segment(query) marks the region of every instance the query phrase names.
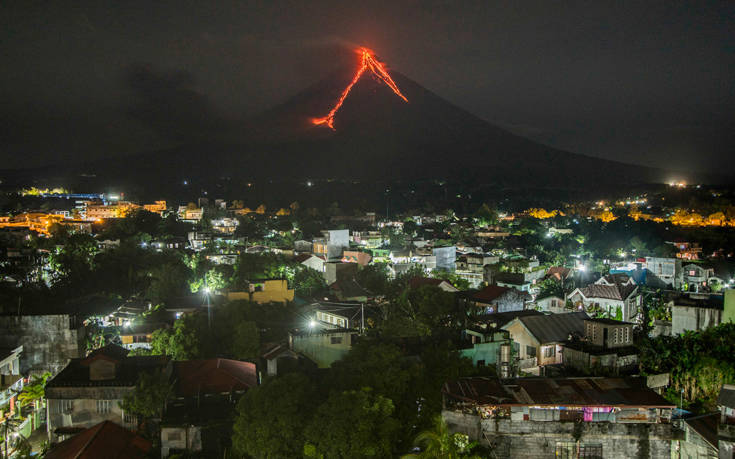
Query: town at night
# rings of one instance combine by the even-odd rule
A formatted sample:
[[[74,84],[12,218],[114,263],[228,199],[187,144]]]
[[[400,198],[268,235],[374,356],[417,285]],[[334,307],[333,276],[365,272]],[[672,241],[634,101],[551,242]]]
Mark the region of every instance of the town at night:
[[[8,2],[0,5],[0,366],[0,458],[207,458],[533,458],[603,458],[730,459],[735,457],[735,32],[735,4],[726,2],[603,1],[578,4],[537,1],[500,2],[275,0],[271,2],[217,0],[210,2]]]

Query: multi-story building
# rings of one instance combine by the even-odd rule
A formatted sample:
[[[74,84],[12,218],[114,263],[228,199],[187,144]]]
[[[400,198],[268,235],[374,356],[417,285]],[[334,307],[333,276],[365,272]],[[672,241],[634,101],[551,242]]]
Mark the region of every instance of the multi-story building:
[[[679,289],[681,287],[683,279],[682,274],[682,264],[681,259],[673,258],[650,257],[646,257],[638,260],[642,262],[642,267],[649,270],[660,279],[675,289]]]
[[[564,345],[563,356],[563,363],[565,367],[570,367],[585,372],[601,371],[607,374],[619,374],[630,373],[637,370],[638,358],[637,348],[633,344],[633,323],[601,318],[592,318],[584,320],[584,335],[579,339],[572,338]]]
[[[63,370],[47,383],[45,397],[47,401],[47,428],[50,442],[54,443],[62,440],[68,436],[104,421],[112,421],[130,429],[137,427],[137,421],[134,416],[124,412],[120,405],[125,395],[134,390],[139,376],[142,372],[165,372],[169,358],[162,356],[127,356],[128,351],[117,345],[108,345],[91,353],[87,357],[72,359]]]
[[[556,458],[650,457],[655,458],[670,458],[672,453],[672,440],[681,439],[682,433],[671,421],[672,413],[676,406],[635,380],[618,378],[524,378],[501,382],[494,378],[473,377],[445,383],[442,390],[444,400],[442,416],[451,432],[466,434],[472,440],[491,448],[495,457]]]

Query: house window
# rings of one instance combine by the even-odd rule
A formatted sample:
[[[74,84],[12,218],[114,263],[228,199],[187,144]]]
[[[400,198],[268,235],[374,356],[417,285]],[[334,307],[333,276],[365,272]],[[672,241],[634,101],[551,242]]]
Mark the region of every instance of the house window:
[[[528,358],[536,357],[536,348],[533,346],[526,346],[526,353]]]
[[[331,344],[341,344],[342,342],[342,337],[331,337],[330,340]]]
[[[628,343],[630,342],[630,328],[628,327],[626,327],[624,328],[625,332],[625,342]]]
[[[96,401],[96,405],[97,413],[100,414],[107,414],[110,412],[111,404],[110,400],[98,400]]]
[[[619,329],[615,328],[613,330],[613,344],[617,344],[618,340],[618,330]]]
[[[602,450],[602,444],[581,444],[580,449],[579,458],[594,459],[603,459]]]
[[[543,349],[543,354],[545,358],[549,358],[554,357],[555,353],[555,349],[554,346],[549,346],[544,348]]]
[[[52,409],[52,413],[70,413],[73,409],[73,400],[63,399],[58,401],[54,405],[53,403],[52,408],[56,409]]]

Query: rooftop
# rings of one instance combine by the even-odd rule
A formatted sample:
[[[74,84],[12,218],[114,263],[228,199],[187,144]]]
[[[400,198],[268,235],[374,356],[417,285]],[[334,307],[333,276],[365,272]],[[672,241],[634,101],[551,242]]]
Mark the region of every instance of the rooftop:
[[[496,379],[481,377],[471,377],[445,383],[442,389],[443,394],[455,400],[483,405],[496,405],[595,406],[676,408],[675,406],[653,391],[645,387],[642,381],[634,379],[597,377],[569,378],[522,378],[503,383]]]
[[[592,284],[586,287],[579,289],[582,294],[585,298],[600,298],[616,300],[625,300],[636,290],[637,286],[633,284],[625,285],[618,283],[615,285],[608,285]]]
[[[175,392],[178,396],[189,397],[201,394],[214,394],[244,391],[257,385],[257,380],[255,364],[242,361],[218,358],[216,359],[180,361],[173,362],[173,377],[176,382]]]
[[[106,421],[82,431],[76,435],[58,444],[44,456],[48,459],[65,459],[69,458],[82,459],[94,459],[102,457],[109,459],[133,459],[146,457],[152,446],[150,442],[130,431],[110,421]]]
[[[47,388],[68,387],[115,386],[133,386],[137,383],[139,372],[144,371],[149,371],[163,368],[168,362],[168,356],[127,356],[128,351],[116,345],[109,345],[95,351],[86,357],[72,359],[63,370],[47,383]],[[89,364],[98,359],[103,359],[119,362],[113,379],[91,380],[90,375],[90,368]]]
[[[523,316],[518,319],[535,338],[541,343],[563,342],[568,340],[570,334],[582,335],[584,331],[584,321],[590,317],[584,312],[570,312],[570,313],[530,316]]]

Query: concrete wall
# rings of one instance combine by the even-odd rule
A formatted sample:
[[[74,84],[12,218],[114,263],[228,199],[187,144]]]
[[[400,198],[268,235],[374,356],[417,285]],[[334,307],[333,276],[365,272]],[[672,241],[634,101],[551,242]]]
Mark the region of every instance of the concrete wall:
[[[715,459],[718,458],[718,449],[708,443],[693,429],[685,422],[683,426],[684,428],[684,439],[677,441],[675,447],[678,446],[680,450],[680,458],[686,458],[707,459],[711,458]]]
[[[678,434],[671,424],[619,423],[602,422],[514,421],[507,419],[482,419],[476,415],[444,410],[442,416],[447,423],[451,432],[468,434],[472,439],[492,449],[496,457],[542,459],[554,458],[558,448],[575,445],[578,437],[581,445],[601,445],[603,458],[671,458],[671,449],[672,441]]]
[[[687,330],[692,330],[697,331],[720,325],[722,316],[722,310],[711,308],[701,308],[685,306],[680,306],[674,305],[672,309],[672,335],[678,335]]]
[[[351,350],[352,336],[358,334],[352,330],[350,332],[324,333],[316,333],[290,336],[290,348],[294,351],[304,355],[317,364],[318,368],[327,368],[334,362],[341,359]]]
[[[53,374],[58,373],[67,363],[69,359],[80,357],[84,350],[84,342],[85,334],[83,326],[75,324],[74,318],[67,315],[41,315],[37,316],[0,316],[0,347],[13,348],[23,345],[23,354],[21,360],[21,373],[26,374],[30,372],[36,374],[49,371]]]

